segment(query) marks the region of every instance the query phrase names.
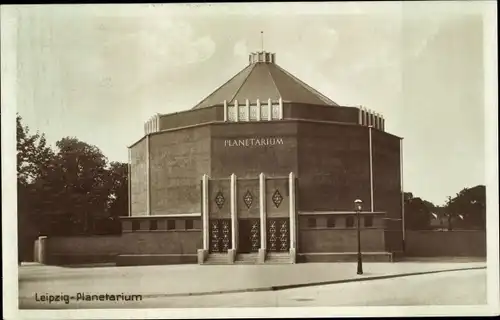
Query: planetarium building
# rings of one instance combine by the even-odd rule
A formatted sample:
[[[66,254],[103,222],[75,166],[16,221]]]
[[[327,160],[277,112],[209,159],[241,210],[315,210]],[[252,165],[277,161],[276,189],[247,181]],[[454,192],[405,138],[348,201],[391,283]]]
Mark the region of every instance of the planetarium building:
[[[118,258],[117,264],[196,263],[205,264],[314,262],[319,261],[344,261],[357,257],[357,221],[353,203],[356,198],[364,201],[360,216],[361,246],[365,259],[389,261],[403,249],[401,171],[401,138],[385,131],[385,118],[365,108],[339,105],[277,65],[274,53],[258,52],[249,55],[248,65],[193,108],[182,112],[156,115],[144,124],[144,136],[129,147],[129,216],[122,219],[125,250]]]

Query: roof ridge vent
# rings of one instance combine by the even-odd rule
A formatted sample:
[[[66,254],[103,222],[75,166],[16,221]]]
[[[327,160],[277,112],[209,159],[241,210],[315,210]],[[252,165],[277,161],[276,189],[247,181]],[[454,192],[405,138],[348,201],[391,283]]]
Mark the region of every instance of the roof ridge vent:
[[[249,64],[257,63],[261,62],[262,63],[275,63],[275,53],[268,52],[264,51],[259,51],[257,52],[253,52],[249,54]]]

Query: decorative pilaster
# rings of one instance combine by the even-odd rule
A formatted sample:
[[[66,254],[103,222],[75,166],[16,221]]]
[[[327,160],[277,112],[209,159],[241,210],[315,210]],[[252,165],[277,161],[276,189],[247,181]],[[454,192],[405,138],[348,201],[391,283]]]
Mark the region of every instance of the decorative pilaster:
[[[368,111],[367,109],[363,107],[363,124],[366,126],[368,126]]]
[[[381,127],[382,131],[385,131],[385,120],[382,116],[381,123]]]
[[[403,245],[403,249],[404,251],[405,236],[406,232],[405,231],[405,220],[404,199],[404,194],[403,165],[403,138],[401,138],[400,141],[400,179],[401,199],[401,203],[402,217],[401,215],[402,223],[402,231]]]
[[[260,99],[257,99],[257,121],[261,121],[261,104]]]
[[[224,122],[227,122],[228,120],[228,109],[227,100],[224,100]]]
[[[203,230],[203,249],[208,251],[209,249],[209,179],[208,175],[204,174],[202,178],[202,208]]]
[[[363,113],[361,105],[359,108],[358,106],[358,124],[361,125],[363,124],[362,121],[363,123],[362,119],[363,121],[362,117],[363,117],[362,113]]]
[[[150,135],[149,133],[146,137],[146,185],[147,183],[146,194],[147,198],[146,203],[146,215],[151,215],[151,182],[150,175],[151,177],[150,158]]]
[[[295,204],[296,204],[295,181],[295,176],[293,172],[290,172],[289,177],[289,204],[290,226],[290,255],[293,263],[295,263],[296,257],[296,208]]]
[[[197,254],[198,263],[203,264],[206,259],[208,255],[209,249],[209,192],[209,179],[208,175],[204,174],[201,181],[201,204],[202,226],[202,237],[203,247],[202,249],[198,249]]]
[[[239,120],[239,108],[238,101],[236,100],[234,101],[235,115],[235,122],[238,122]]]
[[[282,120],[283,118],[283,102],[281,96],[279,99],[279,119]]]
[[[246,105],[247,117],[246,121],[250,121],[250,103],[248,99],[246,99]]]
[[[373,129],[370,125],[369,130],[369,164],[370,184],[370,204],[371,212],[374,212],[374,204],[373,185],[373,157],[372,138],[372,129]]]
[[[237,208],[237,176],[233,173],[230,178],[230,195],[231,199],[230,204],[231,228],[232,229],[231,236],[232,236],[231,240],[231,244],[232,244],[231,248],[228,252],[229,263],[234,263],[235,258],[238,246],[238,231]]]
[[[271,121],[272,119],[272,102],[270,98],[268,100],[268,120]]]
[[[267,238],[266,229],[266,222],[267,217],[266,212],[266,179],[264,173],[260,173],[259,178],[259,197],[260,219],[260,247],[258,255],[258,259],[259,263],[265,263],[266,251]]]
[[[131,164],[132,160],[131,153],[131,149],[129,146],[128,151],[128,216],[131,216],[132,214],[132,210],[131,191]]]

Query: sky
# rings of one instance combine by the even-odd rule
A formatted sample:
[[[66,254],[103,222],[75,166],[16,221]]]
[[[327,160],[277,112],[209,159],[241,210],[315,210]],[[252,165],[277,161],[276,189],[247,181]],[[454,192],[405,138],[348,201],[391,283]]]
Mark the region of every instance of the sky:
[[[25,6],[18,8],[16,98],[17,110],[30,130],[43,132],[51,144],[66,136],[74,136],[101,149],[110,161],[127,161],[127,147],[142,137],[144,121],[156,113],[171,113],[191,108],[248,64],[248,53],[262,49],[260,31],[264,32],[264,50],[276,53],[276,63],[340,105],[365,107],[382,114],[386,120],[386,131],[404,138],[404,190],[437,204],[444,204],[447,196],[453,196],[463,188],[485,183],[485,128],[483,19],[479,7],[465,2],[429,3],[393,3],[380,4],[328,3],[304,6],[300,4],[192,5],[113,5]]]

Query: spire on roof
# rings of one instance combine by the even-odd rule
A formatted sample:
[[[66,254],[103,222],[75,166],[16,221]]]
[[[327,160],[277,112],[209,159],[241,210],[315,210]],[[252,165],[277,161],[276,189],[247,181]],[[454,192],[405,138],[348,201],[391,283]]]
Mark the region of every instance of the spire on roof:
[[[264,40],[263,31],[261,31],[261,50],[263,53],[264,49]]]

